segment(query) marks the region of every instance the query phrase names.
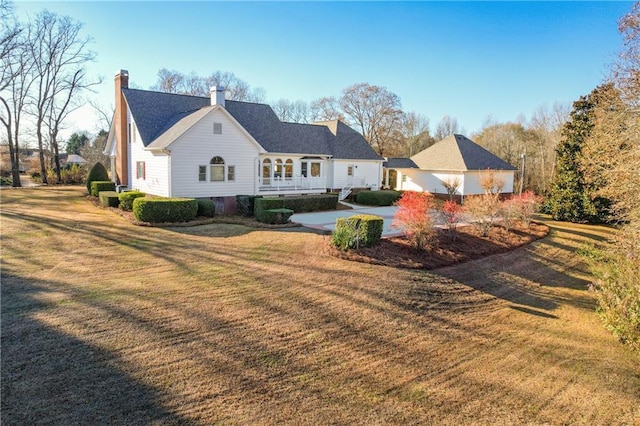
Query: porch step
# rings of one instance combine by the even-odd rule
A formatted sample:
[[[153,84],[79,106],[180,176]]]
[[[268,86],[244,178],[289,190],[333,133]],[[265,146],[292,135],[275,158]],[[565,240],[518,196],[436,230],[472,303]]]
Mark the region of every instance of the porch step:
[[[349,196],[352,191],[353,190],[349,187],[342,188],[339,195],[339,200],[341,201],[345,199]]]

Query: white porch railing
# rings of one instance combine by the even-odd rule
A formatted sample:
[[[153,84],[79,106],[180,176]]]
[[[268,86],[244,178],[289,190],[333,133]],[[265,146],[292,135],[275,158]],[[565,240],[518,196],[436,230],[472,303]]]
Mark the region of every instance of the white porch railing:
[[[364,177],[360,177],[350,176],[348,179],[346,184],[342,188],[339,195],[339,200],[343,200],[347,198],[350,194],[353,187],[360,188],[364,188],[366,184],[366,180]]]
[[[258,177],[258,187],[260,191],[280,191],[303,190],[326,190],[327,181],[326,177],[315,177],[293,176],[295,177],[287,178],[282,177],[266,178]]]

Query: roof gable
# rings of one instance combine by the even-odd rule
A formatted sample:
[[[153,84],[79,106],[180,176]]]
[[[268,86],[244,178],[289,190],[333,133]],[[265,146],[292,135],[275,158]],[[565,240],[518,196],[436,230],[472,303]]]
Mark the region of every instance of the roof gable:
[[[418,153],[411,158],[420,169],[427,170],[458,170],[463,171],[493,169],[491,170],[516,170],[516,168],[466,137],[458,134],[452,134],[428,148]]]
[[[124,88],[122,90],[129,109],[133,118],[144,145],[148,145],[179,121],[186,115],[207,106],[211,106],[209,98],[183,95]]]

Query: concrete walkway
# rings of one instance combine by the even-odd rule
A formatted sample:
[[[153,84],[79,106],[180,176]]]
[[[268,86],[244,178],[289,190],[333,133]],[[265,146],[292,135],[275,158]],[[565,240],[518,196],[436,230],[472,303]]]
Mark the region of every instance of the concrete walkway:
[[[290,219],[292,223],[297,223],[309,228],[327,231],[334,231],[336,219],[340,217],[347,217],[359,214],[369,214],[383,217],[383,237],[398,236],[403,234],[399,230],[390,228],[394,216],[398,208],[396,206],[380,207],[372,207],[360,206],[342,203],[353,208],[350,210],[340,210],[321,212],[301,213],[293,214]]]

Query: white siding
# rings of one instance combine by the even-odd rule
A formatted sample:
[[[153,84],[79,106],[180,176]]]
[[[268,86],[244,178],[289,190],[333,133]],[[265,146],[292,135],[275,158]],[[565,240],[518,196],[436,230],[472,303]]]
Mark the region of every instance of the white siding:
[[[469,171],[465,173],[466,177],[464,185],[464,189],[463,195],[475,195],[484,193],[484,191],[480,185],[480,178],[485,171]],[[514,175],[514,171],[494,171],[494,175],[496,178],[504,180],[505,184],[502,193],[513,193]]]
[[[207,115],[187,131],[177,140],[169,146],[170,153],[170,171],[172,179],[171,196],[178,197],[213,197],[232,196],[240,194],[256,194],[256,177],[259,149],[222,111],[216,110]],[[210,161],[215,155],[223,158],[226,166],[235,166],[235,181],[226,181],[210,182]],[[198,169],[200,165],[207,166],[206,182],[199,181]],[[213,122],[222,123],[222,134],[213,134]]]
[[[162,154],[156,154],[145,150],[136,126],[130,114],[129,119],[131,134],[128,131],[129,139],[128,145],[129,159],[128,169],[129,183],[129,188],[142,191],[149,194],[161,196],[169,196],[168,165],[168,159],[166,155]],[[145,162],[145,171],[144,178],[137,178],[137,162]]]
[[[397,182],[395,190],[407,190],[423,192],[425,191],[435,194],[446,194],[447,192],[443,184],[448,181],[452,181],[457,178],[461,183],[460,192],[464,183],[464,174],[456,172],[432,172],[424,170],[414,169],[399,169]]]
[[[433,172],[425,170],[411,169],[397,169],[398,176],[396,188],[398,190],[425,191],[436,194],[448,194],[443,183],[458,178],[461,184],[458,190],[458,195],[473,195],[485,193],[479,182],[482,171],[452,172]],[[504,180],[505,184],[502,193],[508,193],[513,192],[514,171],[494,171],[496,177]]]
[[[329,181],[330,187],[336,189],[347,186],[350,182],[351,177],[348,176],[348,166],[354,165],[352,181],[354,187],[373,187],[379,189],[382,183],[382,161],[372,160],[333,160],[332,174]]]

